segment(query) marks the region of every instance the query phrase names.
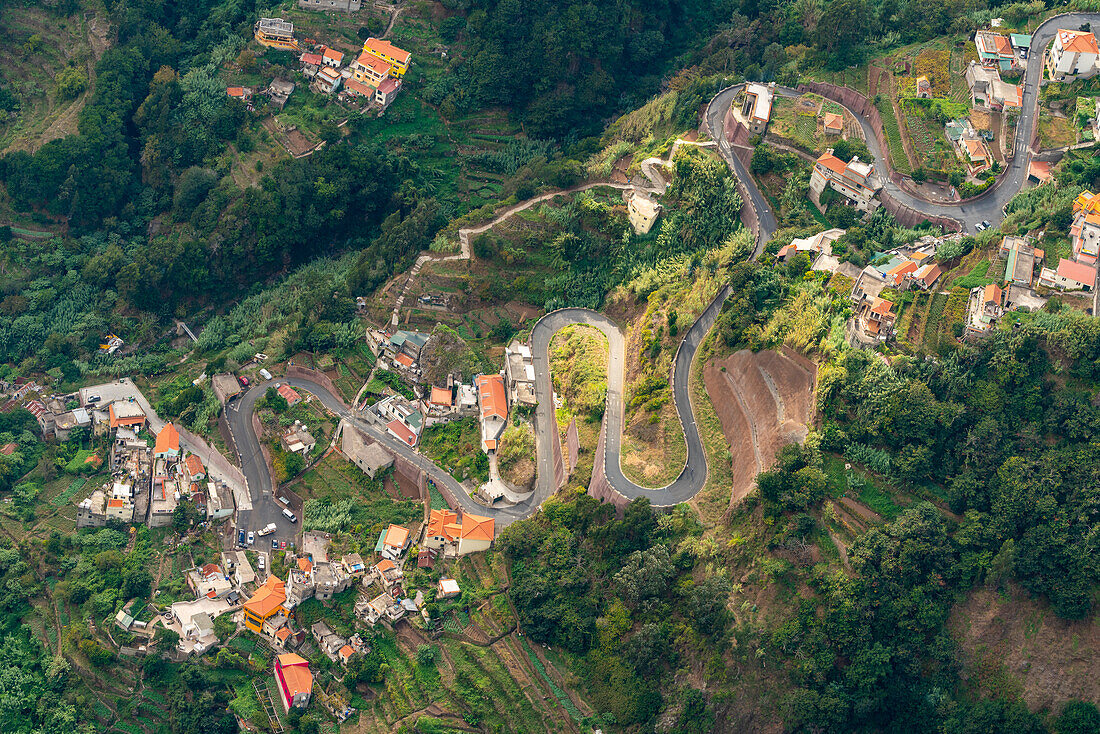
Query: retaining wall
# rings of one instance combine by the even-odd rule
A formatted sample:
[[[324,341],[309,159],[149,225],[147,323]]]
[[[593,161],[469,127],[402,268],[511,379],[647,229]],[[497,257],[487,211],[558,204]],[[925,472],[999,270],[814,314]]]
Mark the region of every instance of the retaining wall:
[[[590,495],[603,502],[608,502],[615,507],[617,517],[621,519],[624,515],[625,509],[629,501],[626,497],[613,489],[606,478],[604,460],[604,447],[606,427],[606,419],[600,432],[596,448],[596,452],[592,475],[588,491]]]
[[[310,380],[320,385],[330,392],[333,396],[346,410],[350,408],[343,399],[335,385],[329,376],[323,372],[298,365],[290,365],[286,371],[286,377]]]

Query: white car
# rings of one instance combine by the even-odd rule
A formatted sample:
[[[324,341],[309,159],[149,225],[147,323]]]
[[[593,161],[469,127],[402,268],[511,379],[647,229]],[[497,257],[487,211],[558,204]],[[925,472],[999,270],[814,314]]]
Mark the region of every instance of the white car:
[[[261,572],[265,570],[265,557],[262,553],[258,557],[258,568]]]
[[[247,536],[247,541],[248,545],[252,545],[254,544],[255,536],[254,532],[249,532]]]

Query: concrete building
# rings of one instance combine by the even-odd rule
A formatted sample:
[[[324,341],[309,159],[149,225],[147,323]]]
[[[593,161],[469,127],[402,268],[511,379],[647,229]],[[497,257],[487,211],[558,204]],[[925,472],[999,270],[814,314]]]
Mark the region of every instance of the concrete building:
[[[1057,269],[1043,268],[1040,274],[1039,284],[1048,287],[1071,291],[1078,290],[1089,292],[1095,289],[1097,271],[1095,266],[1084,262],[1079,262],[1062,258],[1059,262]]]
[[[537,401],[534,388],[535,376],[533,361],[533,356],[530,346],[514,340],[505,350],[504,358],[505,362],[505,384],[510,404],[515,405],[535,405]]]
[[[320,94],[333,94],[338,90],[342,82],[342,78],[340,72],[330,66],[325,66],[319,70],[310,86],[311,90]]]
[[[226,373],[216,374],[211,378],[211,384],[215,394],[221,404],[224,405],[241,393],[241,389],[239,381],[234,375]]]
[[[208,482],[206,486],[207,512],[207,518],[211,521],[217,521],[231,516],[235,509],[235,498],[230,488],[222,483]]]
[[[1100,194],[1095,195],[1086,190],[1081,192],[1075,199],[1073,206],[1073,220],[1070,231],[1075,259],[1086,263],[1095,265],[1100,255]]]
[[[1009,37],[986,30],[978,30],[975,35],[974,42],[982,65],[992,68],[996,68],[1000,71],[1008,71],[1018,64]]]
[[[345,423],[341,439],[341,450],[347,457],[351,461],[373,480],[379,473],[393,466],[393,456],[382,447],[350,424]]]
[[[763,135],[770,119],[774,90],[774,86],[754,83],[748,83],[745,88],[744,99],[741,108],[742,114],[748,122],[750,133]]]
[[[1041,262],[1044,254],[1042,250],[1038,250],[1024,237],[1008,235],[1004,237],[1000,247],[999,256],[1005,258],[1007,262],[1005,276],[1006,282],[1030,287],[1034,277],[1034,268],[1037,262]]]
[[[623,195],[626,202],[628,218],[636,233],[642,235],[650,232],[662,210],[662,205],[648,193],[634,189],[627,189]]]
[[[293,23],[285,21],[281,18],[260,18],[254,26],[254,37],[257,42],[265,46],[294,51],[298,50],[298,43],[294,37],[294,28]]]
[[[977,287],[971,290],[967,308],[966,329],[967,333],[973,335],[982,334],[990,330],[1004,314],[1003,300],[1004,300],[1003,290],[994,283],[983,287]]]
[[[280,442],[285,450],[294,453],[307,454],[313,450],[316,445],[316,440],[304,425],[299,421],[295,421],[294,425],[289,428],[280,438]]]

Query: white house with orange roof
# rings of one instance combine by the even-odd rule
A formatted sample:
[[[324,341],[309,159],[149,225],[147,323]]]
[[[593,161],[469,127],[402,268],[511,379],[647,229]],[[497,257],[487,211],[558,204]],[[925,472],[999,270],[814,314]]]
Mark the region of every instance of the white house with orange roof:
[[[430,513],[428,523],[425,527],[421,547],[443,551],[445,555],[452,557],[488,550],[495,538],[495,520],[465,512],[461,517],[454,511],[433,509]]]
[[[341,52],[326,47],[321,55],[323,65],[338,69],[342,65],[344,54]]]
[[[956,156],[963,162],[971,176],[975,176],[987,170],[991,167],[993,160],[991,153],[983,140],[977,136],[972,137],[962,136],[955,142]]]
[[[1004,294],[1002,288],[995,284],[990,284],[983,287],[979,286],[971,290],[966,321],[966,329],[969,334],[981,334],[989,331],[1004,314]]]
[[[848,163],[834,155],[832,149],[828,149],[826,153],[819,157],[815,162],[810,181],[810,191],[811,199],[821,210],[820,196],[826,187],[830,188],[846,197],[856,209],[869,213],[880,205],[874,197],[880,187],[872,164],[863,162],[855,155]]]
[[[409,530],[402,526],[391,524],[380,533],[375,550],[384,557],[392,561],[396,561],[409,545]]]
[[[1091,292],[1095,289],[1097,276],[1097,268],[1092,264],[1061,258],[1056,270],[1049,268],[1042,268],[1039,280],[1040,285],[1062,290]]]
[[[1046,67],[1051,80],[1058,81],[1070,81],[1080,78],[1091,77],[1097,73],[1100,54],[1095,36],[1090,32],[1062,29],[1058,30],[1046,56]]]
[[[498,439],[506,427],[508,410],[507,395],[503,376],[497,374],[477,376],[475,383],[478,395],[478,401],[480,412],[482,443],[482,450],[487,452],[496,451]]]

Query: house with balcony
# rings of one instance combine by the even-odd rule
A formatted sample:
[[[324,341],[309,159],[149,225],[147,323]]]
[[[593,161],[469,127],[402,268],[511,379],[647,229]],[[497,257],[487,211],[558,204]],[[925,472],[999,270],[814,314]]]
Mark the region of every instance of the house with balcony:
[[[871,212],[881,204],[874,196],[881,187],[874,172],[873,165],[862,161],[856,156],[846,162],[834,155],[830,149],[815,161],[810,181],[810,198],[821,211],[825,210],[820,201],[820,197],[825,188],[830,188],[847,198],[853,207],[860,211]]]
[[[260,18],[254,26],[254,39],[262,45],[274,48],[296,51],[300,48],[294,36],[294,27],[292,23],[281,18]]]
[[[1088,191],[1083,191],[1075,198],[1073,206],[1073,219],[1070,231],[1075,259],[1092,265],[1096,265],[1100,252],[1100,194],[1095,195]]]
[[[1016,64],[1016,58],[1010,40],[1007,36],[986,30],[980,30],[975,33],[974,41],[981,64],[989,68],[996,68],[1000,71],[1005,72],[1011,70]]]
[[[1090,292],[1094,290],[1096,285],[1097,270],[1094,265],[1062,258],[1059,262],[1057,269],[1043,268],[1040,274],[1039,283],[1044,286],[1061,290]]]
[[[1051,81],[1071,81],[1081,78],[1091,77],[1097,73],[1100,54],[1094,34],[1089,32],[1061,29],[1058,30],[1045,58],[1045,65]]]

